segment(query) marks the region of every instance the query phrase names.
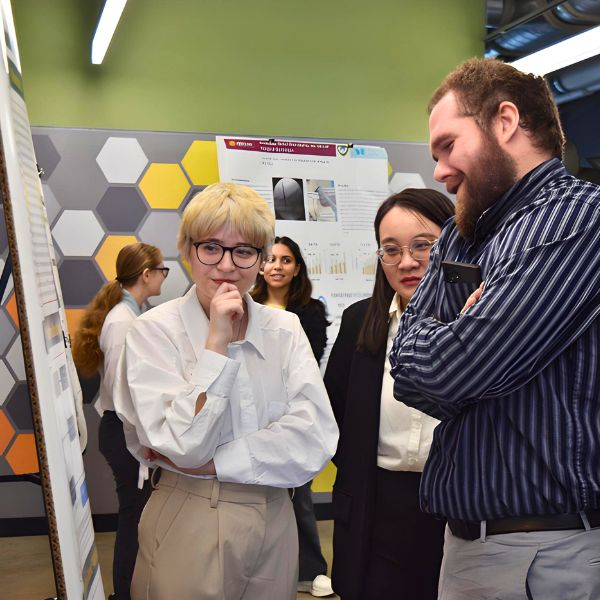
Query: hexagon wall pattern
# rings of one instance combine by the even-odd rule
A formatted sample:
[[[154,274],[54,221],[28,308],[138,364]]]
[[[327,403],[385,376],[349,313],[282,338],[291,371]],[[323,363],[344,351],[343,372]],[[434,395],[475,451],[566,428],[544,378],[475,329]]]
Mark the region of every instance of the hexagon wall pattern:
[[[150,299],[153,305],[183,294],[191,283],[189,272],[175,249],[175,236],[181,212],[193,195],[218,179],[215,137],[211,134],[94,130],[33,127],[32,132],[37,161],[43,172],[41,178],[49,221],[55,242],[55,250],[67,316],[72,336],[85,306],[103,284],[114,277],[114,259],[121,246],[130,241],[140,240],[160,246],[171,272],[163,287],[161,296]],[[31,413],[24,371],[15,300],[11,277],[0,303],[0,476],[37,471],[37,461],[31,425]],[[97,448],[97,432],[100,417],[94,407],[97,399],[98,378],[82,381],[90,442],[84,457],[89,488],[97,490],[94,498],[95,512],[114,512],[112,476]],[[432,164],[426,144],[377,143],[387,149],[390,164],[389,175],[421,172],[425,185],[439,188],[432,179],[433,165],[429,171],[422,166]],[[3,210],[0,204],[0,268],[4,265],[8,252]]]

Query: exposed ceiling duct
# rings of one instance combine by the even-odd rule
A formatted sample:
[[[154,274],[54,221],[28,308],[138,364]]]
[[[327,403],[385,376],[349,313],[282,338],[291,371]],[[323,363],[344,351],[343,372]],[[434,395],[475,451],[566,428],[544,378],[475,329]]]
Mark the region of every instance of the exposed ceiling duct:
[[[488,0],[486,26],[486,55],[497,56],[508,61],[530,54],[600,24],[600,0]],[[547,76],[558,103],[564,103],[598,91],[600,87],[600,61],[597,56]]]

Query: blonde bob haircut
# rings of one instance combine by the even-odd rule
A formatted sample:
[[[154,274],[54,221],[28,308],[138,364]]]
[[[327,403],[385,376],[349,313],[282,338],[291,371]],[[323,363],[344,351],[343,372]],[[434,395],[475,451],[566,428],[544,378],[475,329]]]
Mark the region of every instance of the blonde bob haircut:
[[[183,213],[177,237],[177,246],[180,254],[188,260],[191,243],[206,239],[224,226],[228,226],[250,244],[262,248],[264,254],[268,249],[274,236],[275,219],[273,214],[265,200],[254,190],[246,186],[229,183],[216,183],[209,186],[192,198]]]

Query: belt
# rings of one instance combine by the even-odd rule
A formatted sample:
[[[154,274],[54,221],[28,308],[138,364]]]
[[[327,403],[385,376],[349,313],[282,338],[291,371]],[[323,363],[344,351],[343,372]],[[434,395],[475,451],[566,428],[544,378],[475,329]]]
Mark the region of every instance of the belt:
[[[549,515],[534,515],[519,517],[511,517],[496,519],[486,520],[485,532],[486,536],[511,533],[556,530],[568,530],[587,529],[581,515],[577,514]],[[475,540],[481,538],[481,522],[464,520],[448,519],[447,523],[453,535],[466,540]],[[587,519],[590,528],[600,527],[600,509],[582,511]]]

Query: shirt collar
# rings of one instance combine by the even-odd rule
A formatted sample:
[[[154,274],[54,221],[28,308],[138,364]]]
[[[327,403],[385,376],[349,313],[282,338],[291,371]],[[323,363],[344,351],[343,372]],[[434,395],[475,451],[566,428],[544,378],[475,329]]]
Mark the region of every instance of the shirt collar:
[[[389,314],[390,322],[395,316],[399,320],[403,312],[400,299],[397,293],[393,297],[389,309]]]
[[[128,306],[134,313],[136,317],[141,316],[142,310],[132,295],[126,290],[122,288],[122,296],[121,301]]]
[[[248,292],[244,296],[248,312],[248,324],[244,341],[249,343],[254,346],[264,359],[265,357],[265,347],[263,331],[261,325],[261,320],[258,312],[264,308],[256,303],[252,298]]]
[[[514,185],[497,201],[480,216],[476,226],[474,244],[480,243],[511,215],[532,202],[537,196],[540,190],[548,181],[568,174],[562,162],[557,158],[553,158],[540,164],[522,178]]]

